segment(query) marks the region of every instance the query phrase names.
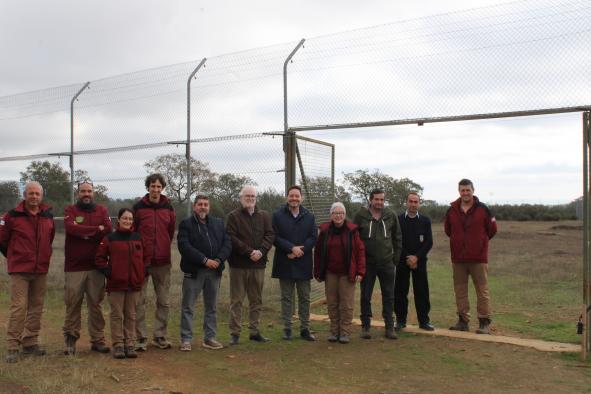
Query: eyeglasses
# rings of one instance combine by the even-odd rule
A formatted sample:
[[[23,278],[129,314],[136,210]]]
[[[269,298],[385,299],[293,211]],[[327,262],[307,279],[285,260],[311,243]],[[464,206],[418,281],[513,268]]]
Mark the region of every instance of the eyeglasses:
[[[256,195],[245,194],[244,196],[243,194],[243,197],[248,198],[256,198]]]
[[[344,216],[345,214],[345,212],[333,212],[330,214],[337,216]]]

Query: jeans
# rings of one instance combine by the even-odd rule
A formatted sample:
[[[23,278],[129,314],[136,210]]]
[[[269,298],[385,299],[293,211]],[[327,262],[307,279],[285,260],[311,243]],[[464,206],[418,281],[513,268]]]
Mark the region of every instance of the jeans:
[[[195,304],[201,292],[203,292],[204,310],[204,319],[203,324],[204,340],[212,339],[216,337],[217,325],[216,309],[218,293],[221,281],[221,277],[216,270],[210,269],[200,269],[196,278],[184,277],[182,287],[181,326],[180,330],[182,342],[191,342],[193,335],[192,329]]]

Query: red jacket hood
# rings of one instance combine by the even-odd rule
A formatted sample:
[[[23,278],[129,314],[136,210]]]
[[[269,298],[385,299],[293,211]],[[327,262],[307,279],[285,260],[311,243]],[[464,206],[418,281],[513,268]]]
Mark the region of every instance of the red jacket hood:
[[[23,200],[15,207],[15,211],[20,212],[28,212],[25,207],[25,201]],[[40,212],[43,212],[48,210],[52,208],[51,207],[47,205],[42,203],[39,207],[40,207]]]

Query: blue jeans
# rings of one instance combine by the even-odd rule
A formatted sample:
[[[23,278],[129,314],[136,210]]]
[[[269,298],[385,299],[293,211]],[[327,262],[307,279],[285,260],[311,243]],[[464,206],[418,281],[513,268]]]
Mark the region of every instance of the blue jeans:
[[[218,292],[220,287],[221,277],[216,270],[206,269],[200,269],[196,278],[184,277],[182,287],[181,327],[181,341],[190,343],[194,335],[192,330],[194,310],[195,304],[201,292],[203,292],[204,310],[204,319],[203,324],[204,340],[215,338],[217,327],[216,309]]]

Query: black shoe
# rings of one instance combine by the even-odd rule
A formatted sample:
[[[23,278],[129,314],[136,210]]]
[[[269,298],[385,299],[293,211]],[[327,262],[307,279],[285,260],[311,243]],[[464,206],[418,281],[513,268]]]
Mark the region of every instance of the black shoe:
[[[300,337],[306,340],[311,342],[316,340],[315,336],[312,334],[311,333],[309,329],[302,329],[300,332]]]
[[[110,348],[103,343],[93,343],[91,346],[91,351],[95,351],[96,352],[105,354],[110,352]]]
[[[240,336],[235,334],[231,334],[230,345],[235,346],[233,345],[238,345]]]
[[[371,337],[370,326],[362,326],[362,331],[360,337],[363,339],[371,339]]]
[[[395,325],[395,329],[396,331],[400,331],[405,328],[406,328],[406,321],[397,321]]]
[[[392,327],[389,327],[385,329],[385,338],[392,340],[394,340],[398,339],[397,335],[395,331]]]
[[[45,356],[46,354],[46,350],[39,347],[39,345],[31,345],[33,346],[23,347],[22,351],[22,355],[27,356]]]
[[[419,328],[426,331],[434,331],[435,327],[430,323],[423,323],[419,325]]]
[[[270,340],[259,333],[249,336],[249,340],[261,343],[269,342]]]
[[[76,352],[76,344],[77,338],[71,335],[65,333],[64,338],[65,344],[64,351],[64,355],[70,356],[74,356]]]
[[[285,340],[291,340],[292,338],[292,330],[290,329],[284,329],[282,339]]]

